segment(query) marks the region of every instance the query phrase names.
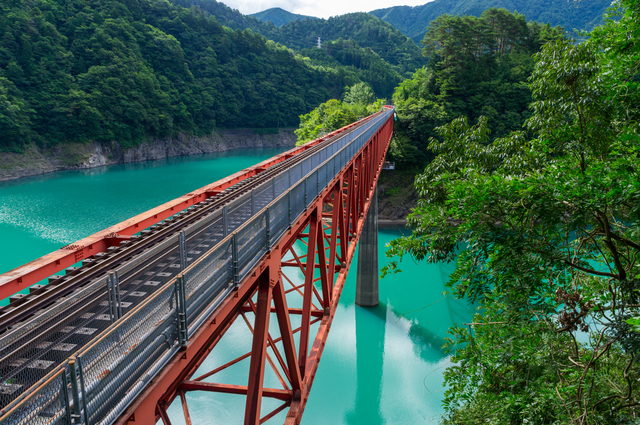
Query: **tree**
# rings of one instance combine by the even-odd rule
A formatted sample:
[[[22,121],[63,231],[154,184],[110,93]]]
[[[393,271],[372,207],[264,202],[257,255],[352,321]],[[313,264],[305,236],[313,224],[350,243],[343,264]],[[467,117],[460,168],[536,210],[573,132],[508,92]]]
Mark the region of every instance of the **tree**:
[[[344,101],[349,104],[356,104],[369,105],[375,101],[375,94],[369,85],[365,83],[358,83],[353,85],[345,95]]]
[[[638,39],[617,45],[617,53],[601,48],[637,32],[639,19],[628,8],[621,23],[611,23],[593,33],[600,36],[578,45],[561,39],[545,45],[539,54],[530,80],[533,98],[532,113],[524,128],[536,136],[531,140],[523,130],[492,141],[486,117],[473,126],[462,116],[437,129],[439,138],[432,138],[429,147],[437,156],[415,180],[421,200],[408,219],[413,235],[392,241],[388,254],[393,259],[384,272],[392,272],[404,255],[431,262],[456,260],[456,269],[449,282],[453,294],[479,302],[481,308],[469,328],[455,327],[447,347],[454,350],[453,365],[444,373],[448,387],[444,401],[447,412],[445,423],[570,424],[610,424],[633,423],[640,413],[640,367],[636,359],[640,351],[640,334],[632,332],[628,321],[640,313],[640,243],[640,136],[636,119],[640,110],[636,80],[639,74]]]

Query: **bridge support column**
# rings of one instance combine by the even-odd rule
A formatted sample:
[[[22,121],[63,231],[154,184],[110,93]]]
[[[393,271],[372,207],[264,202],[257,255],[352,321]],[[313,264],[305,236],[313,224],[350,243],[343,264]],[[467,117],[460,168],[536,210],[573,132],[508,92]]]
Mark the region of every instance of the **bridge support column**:
[[[378,204],[377,185],[373,194],[368,212],[359,241],[359,247],[357,273],[356,293],[355,302],[361,306],[375,306],[379,304],[379,299],[378,280],[379,276],[378,263]]]

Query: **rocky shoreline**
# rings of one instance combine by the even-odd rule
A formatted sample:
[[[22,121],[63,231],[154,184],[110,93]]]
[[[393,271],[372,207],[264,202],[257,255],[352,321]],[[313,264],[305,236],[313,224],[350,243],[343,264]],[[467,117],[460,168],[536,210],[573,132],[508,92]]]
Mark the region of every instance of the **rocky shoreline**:
[[[0,182],[65,170],[96,168],[113,164],[139,162],[179,156],[197,155],[241,149],[284,147],[294,147],[297,139],[291,127],[272,134],[256,134],[253,129],[219,129],[209,136],[199,137],[181,135],[172,139],[156,140],[145,142],[133,148],[123,149],[116,141],[107,145],[98,143],[57,145],[51,148],[42,149],[34,145],[28,146],[22,154],[0,152]]]
[[[0,181],[7,181],[65,170],[90,169],[120,163],[129,163],[156,160],[171,157],[197,155],[241,149],[284,147],[294,147],[297,138],[292,129],[280,129],[278,133],[262,135],[255,133],[253,129],[239,129],[217,130],[210,136],[196,137],[182,135],[174,139],[156,140],[145,142],[133,148],[124,149],[116,142],[107,145],[95,143],[58,145],[47,149],[42,149],[34,145],[28,146],[22,154],[0,152]],[[406,223],[405,219],[411,208],[415,206],[417,196],[411,186],[408,190],[402,190],[400,195],[389,196],[388,189],[401,185],[400,181],[381,179],[379,186],[379,223],[381,227],[403,227]]]

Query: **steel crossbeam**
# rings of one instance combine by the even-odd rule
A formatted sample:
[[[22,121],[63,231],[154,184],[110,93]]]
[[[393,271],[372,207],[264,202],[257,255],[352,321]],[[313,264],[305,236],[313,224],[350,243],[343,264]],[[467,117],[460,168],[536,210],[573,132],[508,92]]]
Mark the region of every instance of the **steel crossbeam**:
[[[133,425],[162,423],[171,424],[166,408],[180,398],[186,423],[192,424],[186,393],[196,391],[246,396],[244,424],[261,424],[288,408],[285,424],[292,425],[300,422],[357,245],[390,141],[394,122],[390,118],[365,144],[343,169],[306,209],[257,264],[251,272],[218,307],[191,337],[185,347],[168,362],[115,423]],[[253,336],[251,351],[194,378],[207,357],[239,317],[245,322]],[[248,385],[234,385],[216,381],[217,374],[245,360],[250,359]],[[282,388],[264,388],[264,375],[268,367],[274,371]],[[266,397],[283,401],[274,411],[262,412],[262,400]],[[269,322],[276,319],[279,336],[271,336]],[[296,271],[304,276],[304,284],[296,284],[291,277]],[[290,319],[295,316],[301,317],[301,326],[294,329]],[[298,307],[290,306],[296,296]],[[296,333],[299,341],[296,347]]]

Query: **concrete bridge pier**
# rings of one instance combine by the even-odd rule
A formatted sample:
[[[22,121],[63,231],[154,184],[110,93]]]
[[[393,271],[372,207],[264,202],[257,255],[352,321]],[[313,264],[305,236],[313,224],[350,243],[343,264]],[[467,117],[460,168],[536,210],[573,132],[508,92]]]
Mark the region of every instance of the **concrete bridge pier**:
[[[378,262],[378,202],[377,185],[371,200],[371,204],[359,240],[359,247],[357,273],[356,292],[355,303],[361,306],[377,306],[379,303],[379,298],[378,281],[379,277]]]

